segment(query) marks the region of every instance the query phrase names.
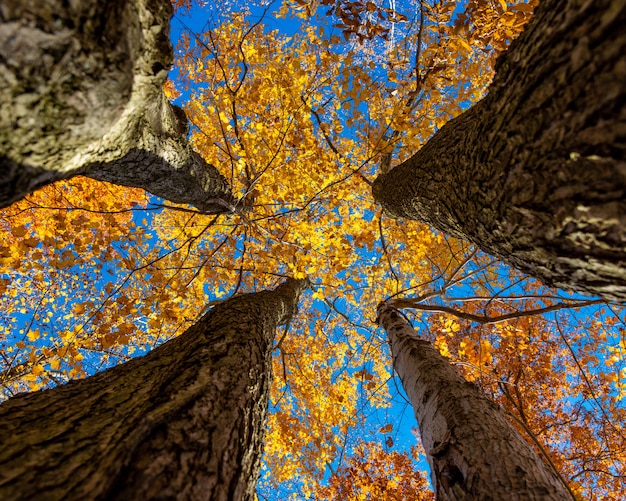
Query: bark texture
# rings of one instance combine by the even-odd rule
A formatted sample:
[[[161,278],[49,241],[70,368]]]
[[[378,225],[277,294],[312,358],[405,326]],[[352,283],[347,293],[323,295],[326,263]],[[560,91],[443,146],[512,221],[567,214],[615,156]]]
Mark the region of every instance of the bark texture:
[[[213,309],[182,335],[169,341],[146,355],[91,377],[49,390],[15,397],[0,405],[0,500],[148,500],[253,500],[263,446],[271,371],[271,355],[276,326],[286,322],[296,312],[299,294],[308,286],[308,281],[289,279],[275,290],[233,297]]]
[[[498,409],[474,384],[468,382],[427,342],[419,338],[414,330],[395,308],[384,304],[378,310],[378,323],[386,330],[391,347],[394,367],[411,402],[419,425],[421,437],[431,469],[431,476],[438,501],[467,500],[547,501],[556,500],[572,500],[571,495],[552,469],[547,466]]]
[[[188,126],[184,111],[170,105],[161,89],[173,60],[169,34],[169,20],[173,11],[168,0],[109,1],[87,0],[69,3],[64,0],[5,0],[0,5],[0,189],[0,207],[5,206],[46,184],[78,174],[118,184],[142,188],[174,202],[192,204],[202,211],[216,213],[232,211],[233,200],[228,184],[218,171],[192,151],[186,139]]]
[[[391,216],[420,220],[454,236],[469,239],[479,247],[551,285],[598,295],[610,300],[626,300],[626,64],[626,3],[622,0],[543,0],[525,31],[497,61],[495,78],[485,99],[447,124],[416,155],[375,180],[372,194]]]

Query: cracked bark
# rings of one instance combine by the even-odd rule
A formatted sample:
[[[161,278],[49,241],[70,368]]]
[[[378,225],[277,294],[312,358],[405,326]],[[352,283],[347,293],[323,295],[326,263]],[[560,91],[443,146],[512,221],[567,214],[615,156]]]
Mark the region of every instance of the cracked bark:
[[[555,473],[520,435],[494,403],[489,400],[474,384],[468,382],[426,341],[422,340],[396,309],[383,304],[378,311],[378,323],[386,330],[391,347],[394,367],[413,407],[431,471],[431,476],[437,499],[441,501],[466,500],[496,500],[525,501],[572,500],[571,495]]]
[[[169,38],[170,1],[165,0],[114,1],[108,2],[89,0],[68,4],[63,0],[7,0],[0,5],[0,186],[0,207],[8,205],[43,185],[79,174],[122,185],[142,188],[173,202],[191,204],[206,213],[231,212],[234,201],[225,178],[191,149],[186,138],[188,126],[183,111],[170,105],[161,88],[174,58]]]
[[[169,341],[146,355],[83,380],[74,381],[50,390],[17,396],[0,405],[0,498],[13,500],[194,499],[231,501],[253,500],[262,452],[271,374],[271,356],[276,326],[287,322],[296,311],[299,294],[308,286],[308,281],[288,279],[275,290],[236,296],[218,305],[180,336]]]
[[[626,4],[621,0],[543,0],[525,31],[497,62],[495,79],[484,99],[445,126],[413,157],[376,179],[373,186],[374,197],[391,216],[420,220],[456,237],[468,239],[487,252],[551,285],[602,296],[610,300],[626,300],[626,56]]]

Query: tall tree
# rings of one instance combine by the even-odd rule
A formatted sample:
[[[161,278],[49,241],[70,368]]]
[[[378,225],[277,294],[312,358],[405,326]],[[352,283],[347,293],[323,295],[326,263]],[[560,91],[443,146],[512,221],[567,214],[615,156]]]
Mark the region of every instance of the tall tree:
[[[182,335],[169,341],[146,355],[91,377],[49,390],[22,395],[5,402],[0,408],[2,450],[0,454],[0,496],[4,499],[167,499],[253,500],[263,447],[271,373],[271,357],[276,327],[289,321],[296,311],[299,295],[308,285],[308,280],[288,279],[274,290],[233,297],[216,306]]]
[[[187,141],[187,120],[184,111],[170,105],[162,89],[173,59],[169,36],[170,2],[160,0],[99,2],[91,0],[67,7],[66,2],[33,0],[27,2],[5,1],[0,14],[0,98],[4,107],[0,119],[0,206],[6,206],[45,184],[80,174],[126,186],[140,187],[174,202],[192,204],[203,212],[216,213],[233,211],[233,202],[229,186],[223,176],[191,149]]]
[[[420,338],[409,324],[393,306],[383,303],[378,310],[378,322],[386,330],[391,348],[394,366],[414,409],[423,443],[431,469],[431,477],[438,500],[487,499],[532,500],[564,500],[573,498],[566,487],[556,474],[520,435],[502,413],[475,385],[468,383],[430,343]]]
[[[529,25],[496,64],[496,75],[487,96],[465,113],[448,123],[414,156],[376,179],[372,193],[387,212],[394,216],[420,220],[454,236],[468,239],[483,249],[551,285],[599,295],[612,300],[626,300],[626,160],[624,147],[626,135],[626,40],[626,5],[620,0],[585,1],[581,0],[544,0]]]
[[[201,205],[207,196],[152,165],[139,172],[134,163],[114,172],[131,180],[157,171],[163,197],[195,204],[201,210],[156,203],[142,192],[78,177],[45,187],[0,212],[0,399],[92,373],[185,330],[209,300],[221,298],[235,290],[258,290],[274,285],[275,274],[316,277],[316,293],[306,297],[308,318],[298,320],[274,353],[276,383],[271,390],[272,408],[261,489],[280,499],[298,491],[302,497],[325,497],[322,485],[351,482],[351,489],[333,491],[340,500],[347,491],[359,496],[373,487],[393,499],[423,487],[422,478],[410,477],[419,452],[402,459],[400,428],[390,427],[396,412],[381,411],[390,401],[388,355],[367,314],[380,298],[417,290],[424,292],[415,302],[467,313],[456,319],[441,312],[430,316],[424,327],[438,333],[434,345],[462,361],[465,377],[478,380],[486,392],[495,392],[502,380],[521,394],[508,408],[519,410],[530,430],[549,446],[554,462],[582,497],[623,491],[623,437],[613,424],[623,421],[619,315],[595,309],[583,320],[558,316],[567,339],[542,322],[525,324],[515,314],[568,300],[541,288],[528,279],[515,293],[508,288],[522,278],[464,243],[435,234],[427,225],[378,217],[379,207],[368,193],[380,156],[401,140],[403,159],[468,102],[475,102],[491,78],[491,48],[503,49],[528,18],[532,5],[512,0],[507,2],[415,0],[396,2],[400,10],[425,22],[387,24],[368,3],[339,1],[350,10],[343,34],[350,36],[353,12],[374,21],[366,30],[388,29],[391,41],[373,46],[345,45],[316,20],[290,37],[273,22],[263,24],[256,11],[241,12],[262,0],[212,2],[193,12],[193,27],[202,25],[202,15],[211,20],[201,34],[186,31],[176,52],[180,57],[175,86],[190,98],[184,108],[194,125],[190,143],[208,163],[218,166],[249,211],[214,218],[199,212],[230,210],[233,204]],[[467,318],[489,319],[510,315],[516,318],[491,327],[469,328]],[[54,32],[54,13],[36,22],[47,36]],[[31,57],[32,70],[11,66],[16,76],[39,72],[40,61]],[[19,100],[33,89],[17,86],[10,98]],[[213,16],[215,10],[233,8],[232,15]],[[169,194],[180,186],[184,199]],[[188,22],[178,15],[177,28]],[[16,126],[12,133],[31,133]],[[353,448],[356,430],[361,444]]]

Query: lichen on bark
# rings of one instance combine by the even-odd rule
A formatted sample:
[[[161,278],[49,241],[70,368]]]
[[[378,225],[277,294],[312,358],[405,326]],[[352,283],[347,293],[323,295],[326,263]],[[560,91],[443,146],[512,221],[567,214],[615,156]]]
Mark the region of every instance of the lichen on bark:
[[[6,206],[45,184],[80,174],[119,184],[142,188],[175,202],[192,204],[205,212],[232,212],[234,202],[228,184],[215,167],[208,164],[192,151],[187,140],[187,125],[181,123],[181,115],[167,102],[162,87],[173,59],[169,37],[170,1],[152,0],[102,2],[87,0],[68,5],[61,0],[19,2],[11,0],[0,8],[0,149],[0,206]]]

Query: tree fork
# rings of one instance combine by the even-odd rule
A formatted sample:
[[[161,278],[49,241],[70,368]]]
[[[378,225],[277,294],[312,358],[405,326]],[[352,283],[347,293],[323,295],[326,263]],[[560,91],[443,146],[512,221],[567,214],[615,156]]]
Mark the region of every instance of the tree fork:
[[[626,4],[621,0],[543,0],[524,32],[497,61],[496,74],[487,97],[440,129],[421,150],[386,174],[380,175],[373,184],[373,195],[389,215],[423,221],[451,235],[470,240],[484,250],[551,285],[602,296],[609,300],[626,300],[626,62]]]
[[[233,212],[234,201],[228,183],[222,175],[192,150],[187,140],[188,123],[182,110],[169,104],[162,87],[174,59],[169,37],[169,22],[173,9],[168,0],[109,1],[85,0],[68,4],[62,0],[7,0],[0,9],[0,189],[0,207],[6,206],[44,185],[79,174],[122,185],[142,188],[173,202],[191,204],[206,213]]]
[[[514,501],[572,500],[573,496],[555,471],[546,465],[530,445],[526,442],[498,408],[473,384],[466,381],[430,343],[419,338],[416,332],[394,307],[384,303],[378,307],[378,322],[387,332],[393,358],[393,365],[414,409],[429,464],[434,488],[439,501],[487,499],[504,499]]]
[[[308,285],[308,280],[288,279],[274,290],[236,296],[217,305],[182,335],[163,344],[144,356],[90,377],[48,390],[17,396],[0,405],[0,498],[9,500],[192,499],[232,501],[253,499],[261,460],[271,377],[271,358],[276,326],[287,322],[296,312],[299,295]]]

